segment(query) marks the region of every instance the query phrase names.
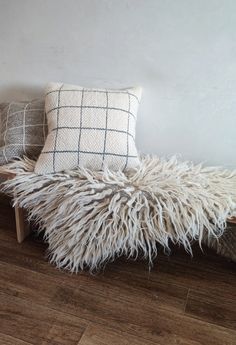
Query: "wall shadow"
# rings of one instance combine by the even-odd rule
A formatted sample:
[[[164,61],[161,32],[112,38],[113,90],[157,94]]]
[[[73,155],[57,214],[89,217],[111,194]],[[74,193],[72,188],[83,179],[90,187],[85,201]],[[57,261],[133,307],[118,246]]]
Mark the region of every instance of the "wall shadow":
[[[42,97],[43,95],[43,87],[37,86],[14,84],[15,85],[9,85],[5,87],[3,86],[0,87],[0,102],[21,101],[27,100],[26,101]]]

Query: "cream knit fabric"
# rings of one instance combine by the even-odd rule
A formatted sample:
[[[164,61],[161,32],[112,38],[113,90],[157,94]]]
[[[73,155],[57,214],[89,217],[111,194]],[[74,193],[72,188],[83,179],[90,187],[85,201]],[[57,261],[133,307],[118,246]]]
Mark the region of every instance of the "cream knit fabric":
[[[35,167],[35,172],[41,174],[58,172],[79,166],[88,168],[92,170],[101,170],[106,166],[113,170],[124,170],[127,168],[133,168],[140,164],[135,144],[135,133],[136,117],[141,96],[141,87],[117,90],[97,89],[89,89],[77,86],[59,83],[51,83],[46,87],[45,110],[48,122],[48,134],[45,145]]]

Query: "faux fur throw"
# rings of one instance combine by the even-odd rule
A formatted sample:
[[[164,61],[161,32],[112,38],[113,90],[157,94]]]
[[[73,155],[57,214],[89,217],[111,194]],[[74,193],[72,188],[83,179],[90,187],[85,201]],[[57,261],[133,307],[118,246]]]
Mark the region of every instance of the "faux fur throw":
[[[141,254],[151,262],[157,254],[157,245],[160,244],[169,252],[171,242],[183,245],[186,250],[191,253],[191,242],[198,239],[200,246],[203,239],[216,238],[221,236],[226,226],[226,219],[236,215],[236,174],[219,168],[204,168],[200,165],[195,166],[187,162],[178,162],[175,157],[168,160],[147,156],[142,158],[140,167],[125,173],[108,171],[100,172],[93,172],[83,169],[78,169],[62,173],[50,174],[41,176],[34,173],[35,161],[26,159],[8,164],[8,170],[17,173],[15,178],[6,182],[5,189],[15,195],[14,202],[25,208],[29,211],[29,217],[37,221],[41,230],[45,230],[45,240],[49,243],[50,260],[58,266],[76,272],[85,268],[96,269],[106,262],[122,255],[133,257]]]

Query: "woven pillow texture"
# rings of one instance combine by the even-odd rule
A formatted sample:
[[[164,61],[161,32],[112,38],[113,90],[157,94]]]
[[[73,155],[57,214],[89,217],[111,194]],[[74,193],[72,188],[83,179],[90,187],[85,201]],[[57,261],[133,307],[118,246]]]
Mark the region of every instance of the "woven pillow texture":
[[[47,118],[49,132],[44,147],[35,167],[35,172],[39,174],[53,173],[75,168],[79,166],[93,170],[102,170],[106,166],[112,170],[124,170],[127,168],[133,168],[139,165],[139,160],[135,143],[135,130],[137,113],[142,91],[140,87],[134,88],[116,90],[102,89],[90,89],[78,86],[59,83],[51,83],[46,87],[45,98],[45,110]]]
[[[0,103],[0,165],[8,164],[11,160],[25,156],[37,158],[42,150],[45,140],[47,132],[47,128],[46,117],[44,111],[44,100],[38,100],[23,102]]]

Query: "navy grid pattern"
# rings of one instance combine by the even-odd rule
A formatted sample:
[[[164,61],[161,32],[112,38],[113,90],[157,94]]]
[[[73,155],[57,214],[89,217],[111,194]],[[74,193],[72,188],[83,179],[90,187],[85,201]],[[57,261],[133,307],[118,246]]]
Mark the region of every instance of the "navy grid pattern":
[[[78,165],[79,167],[80,159],[80,144],[81,140],[82,128],[82,123],[83,107],[83,103],[84,93],[84,89],[82,89],[81,101],[80,116],[80,126],[79,130],[80,130],[79,134],[78,149]]]
[[[58,96],[57,113],[57,119],[56,121],[57,125],[57,129],[59,126],[59,120],[60,104],[60,99],[61,91],[63,87],[64,84],[63,83],[58,91]],[[53,169],[54,173],[56,171],[55,167],[56,151],[57,153],[56,149],[53,154]],[[55,139],[55,143],[54,145],[55,149],[57,147],[58,131],[56,131]]]
[[[52,172],[64,170],[57,166],[56,162],[66,158],[62,154],[75,154],[77,157],[77,161],[74,167],[83,165],[81,156],[88,155],[94,155],[94,159],[99,156],[100,167],[98,170],[102,169],[107,163],[107,158],[112,156],[116,157],[123,158],[122,171],[128,167],[130,158],[138,158],[136,148],[130,152],[130,143],[135,147],[135,139],[133,131],[130,131],[130,118],[136,121],[136,111],[132,112],[131,102],[135,103],[134,109],[138,108],[139,98],[129,90],[110,90],[106,89],[102,90],[79,88],[81,89],[72,88],[68,89],[64,89],[64,84],[46,93],[46,104],[48,97],[53,99],[46,109],[46,113],[47,117],[50,121],[56,117],[55,127],[50,129],[50,134],[54,133],[53,137],[54,141],[54,145],[47,145],[47,140],[45,146],[41,154],[42,160],[47,159],[45,155],[53,155]],[[66,137],[62,141],[70,140],[73,136],[78,138],[77,147],[70,143],[68,147],[60,145],[60,138]],[[117,113],[119,119],[122,123],[122,127],[113,125],[110,116],[110,111],[115,111],[112,116]],[[95,150],[91,149],[93,146],[92,142],[94,133],[101,133],[98,145]],[[94,126],[87,125],[87,109],[95,111],[88,113],[94,117]],[[116,99],[116,94],[121,96],[122,101],[120,105]],[[120,150],[119,144],[115,147],[118,141],[122,139],[122,150]],[[87,98],[86,103],[84,99],[86,93],[91,94],[91,98]],[[73,115],[73,125],[66,121]],[[62,99],[62,95],[66,92],[70,92],[67,102],[67,95]],[[96,123],[98,117],[102,121],[103,125]],[[101,100],[100,96],[96,96],[96,93],[105,95]],[[87,148],[85,142],[90,142],[91,146]],[[114,137],[115,142],[110,145]],[[78,122],[76,123],[76,116],[78,116]],[[99,114],[96,110],[101,111]],[[57,103],[54,102],[57,98]]]
[[[96,106],[90,105],[92,106],[79,105],[81,106],[75,105],[67,105],[63,106],[58,106],[51,109],[45,114],[48,115],[52,112],[59,109],[74,108],[81,109],[79,108],[89,109],[93,109],[116,110],[126,113],[129,115],[131,115],[134,119],[136,118],[134,114],[127,110],[121,109],[123,108],[114,107],[110,107],[104,106],[106,107],[100,106]],[[61,94],[61,91],[60,92]]]
[[[126,161],[124,169],[126,169],[127,165],[128,165],[129,149],[129,131],[130,115],[130,96],[129,92],[127,92],[128,96],[128,114],[127,129],[127,150]]]

